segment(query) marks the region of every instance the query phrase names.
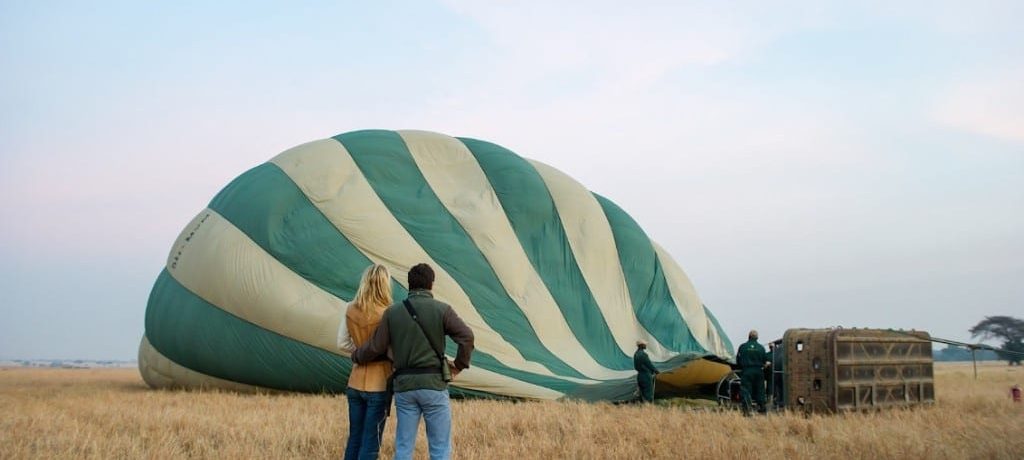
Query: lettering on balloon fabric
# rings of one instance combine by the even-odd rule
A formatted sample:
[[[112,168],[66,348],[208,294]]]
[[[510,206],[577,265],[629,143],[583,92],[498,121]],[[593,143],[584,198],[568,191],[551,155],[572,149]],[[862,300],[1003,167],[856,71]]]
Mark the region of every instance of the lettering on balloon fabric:
[[[191,239],[203,224],[209,218],[209,213],[206,213],[189,233],[180,246],[176,250],[174,255],[171,260],[170,269],[175,269],[179,260],[183,254],[184,250],[189,243]]]

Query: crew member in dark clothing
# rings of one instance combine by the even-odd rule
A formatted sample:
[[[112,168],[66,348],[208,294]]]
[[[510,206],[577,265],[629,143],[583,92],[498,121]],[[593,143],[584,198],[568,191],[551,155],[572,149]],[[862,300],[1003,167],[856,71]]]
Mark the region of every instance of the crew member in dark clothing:
[[[758,411],[765,414],[767,409],[766,403],[764,369],[768,360],[768,356],[763,346],[758,343],[758,331],[751,330],[748,335],[749,340],[741,345],[738,350],[736,360],[740,371],[741,393],[744,414],[749,414],[751,410],[752,400],[758,404]]]
[[[654,376],[659,373],[651,361],[645,350],[647,346],[646,342],[642,340],[636,341],[637,349],[633,357],[634,367],[637,372],[637,380],[640,396],[642,402],[653,402],[654,390]]]

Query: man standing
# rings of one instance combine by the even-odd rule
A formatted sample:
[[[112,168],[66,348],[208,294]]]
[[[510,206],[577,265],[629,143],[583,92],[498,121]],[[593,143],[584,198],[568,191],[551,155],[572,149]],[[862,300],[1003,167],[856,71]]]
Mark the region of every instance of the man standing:
[[[451,418],[448,382],[469,366],[474,344],[473,333],[448,304],[433,299],[431,291],[435,274],[429,265],[421,263],[411,268],[408,274],[409,298],[391,305],[386,311],[372,338],[352,354],[353,361],[359,364],[367,363],[387,353],[390,346],[393,354],[395,404],[397,415],[395,459],[412,459],[420,416],[425,422],[431,460],[448,459],[451,455]],[[459,348],[454,363],[449,363],[443,356],[444,335],[450,336]]]
[[[764,368],[768,359],[765,349],[758,341],[758,334],[757,330],[751,330],[748,335],[748,341],[740,346],[736,358],[740,370],[741,392],[744,414],[750,414],[752,398],[757,404],[759,412],[763,413],[767,412],[765,389]]]
[[[646,342],[642,340],[636,341],[637,349],[633,357],[634,367],[637,372],[637,382],[640,394],[641,402],[653,402],[654,390],[654,376],[660,373],[654,366],[646,352]]]

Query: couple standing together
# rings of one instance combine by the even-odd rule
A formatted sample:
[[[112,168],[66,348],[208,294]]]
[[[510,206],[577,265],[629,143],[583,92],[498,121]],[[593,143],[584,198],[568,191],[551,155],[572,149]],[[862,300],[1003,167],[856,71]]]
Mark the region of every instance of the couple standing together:
[[[350,352],[354,363],[346,392],[349,405],[349,435],[345,453],[345,460],[377,459],[384,425],[391,398],[387,386],[392,385],[397,416],[395,459],[408,459],[412,457],[420,418],[424,418],[431,459],[448,459],[451,454],[451,414],[449,402],[448,382],[469,366],[474,340],[472,332],[449,305],[434,299],[431,292],[435,274],[428,264],[414,265],[408,272],[408,298],[392,303],[391,277],[384,266],[374,264],[364,272],[354,300],[348,304],[338,335],[338,345],[340,349]],[[444,336],[449,336],[459,347],[454,363],[443,358]]]

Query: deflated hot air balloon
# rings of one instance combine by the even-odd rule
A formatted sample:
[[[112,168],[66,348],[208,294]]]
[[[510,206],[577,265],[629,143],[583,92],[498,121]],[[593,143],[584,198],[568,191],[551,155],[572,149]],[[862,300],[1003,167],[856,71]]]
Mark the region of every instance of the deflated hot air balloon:
[[[623,400],[634,398],[635,384],[632,357],[636,340],[646,340],[649,354],[659,370],[660,391],[714,382],[729,369],[716,361],[731,359],[731,344],[679,266],[622,209],[552,167],[522,157],[493,143],[427,132],[370,130],[347,133],[295,147],[248,171],[226,186],[181,232],[149,297],[139,358],[140,373],[151,387],[200,387],[245,390],[267,389],[309,392],[344,392],[351,361],[335,342],[346,302],[354,296],[362,271],[373,262],[386,265],[392,273],[396,300],[405,298],[405,274],[415,263],[428,262],[436,271],[434,297],[450,304],[476,335],[472,366],[453,383],[452,394],[550,399]],[[450,341],[446,351],[453,356],[456,348]]]

